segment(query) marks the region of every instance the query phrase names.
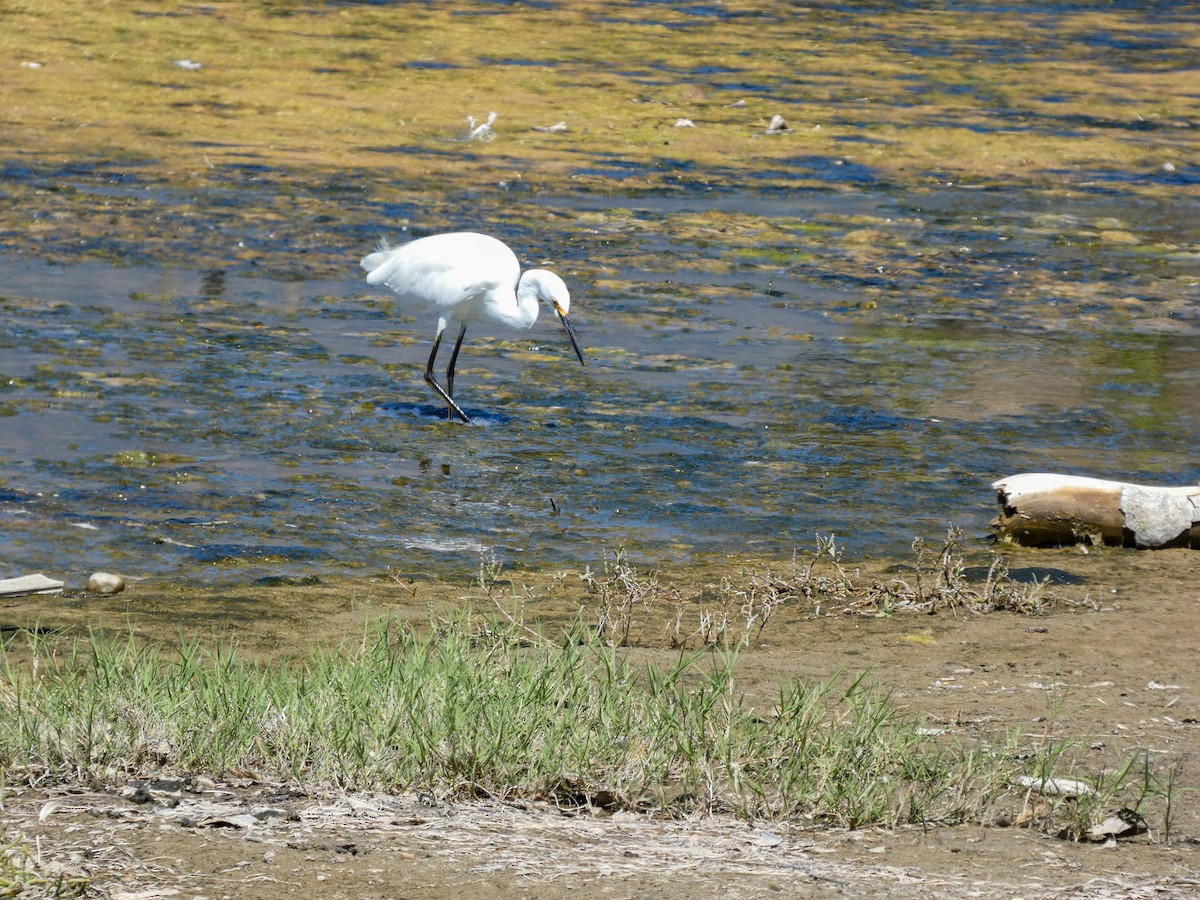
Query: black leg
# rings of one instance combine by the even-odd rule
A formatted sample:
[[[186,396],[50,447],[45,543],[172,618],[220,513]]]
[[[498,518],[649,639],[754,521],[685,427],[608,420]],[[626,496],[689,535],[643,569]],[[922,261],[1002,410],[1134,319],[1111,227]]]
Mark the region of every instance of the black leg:
[[[453,398],[453,388],[455,373],[456,362],[464,339],[467,328],[465,321],[462,325],[450,358],[446,373],[448,394]]]
[[[454,401],[448,392],[437,383],[434,376],[434,366],[445,327],[444,323],[440,323],[434,340],[433,347],[424,374],[424,380],[447,404],[447,419],[452,418],[455,414],[463,421],[469,424],[471,420],[461,408]],[[460,333],[459,342],[461,343],[462,336]],[[457,344],[455,354],[457,354]]]

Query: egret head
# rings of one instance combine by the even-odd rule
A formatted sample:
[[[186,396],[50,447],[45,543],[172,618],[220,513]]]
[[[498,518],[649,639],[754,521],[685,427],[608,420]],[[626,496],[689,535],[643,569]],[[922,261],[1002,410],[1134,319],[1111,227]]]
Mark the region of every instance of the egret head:
[[[568,316],[570,308],[570,296],[566,285],[558,275],[547,270],[535,269],[527,271],[522,278],[522,282],[528,282],[536,295],[547,303],[562,323],[581,364],[586,364]]]

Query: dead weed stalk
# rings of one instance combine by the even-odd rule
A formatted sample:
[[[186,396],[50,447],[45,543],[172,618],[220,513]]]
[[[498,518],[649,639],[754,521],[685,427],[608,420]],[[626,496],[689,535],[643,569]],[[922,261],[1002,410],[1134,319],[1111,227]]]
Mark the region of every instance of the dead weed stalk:
[[[768,625],[785,605],[806,615],[852,615],[889,616],[900,610],[981,614],[1003,610],[1029,616],[1043,612],[1054,599],[1046,593],[1047,580],[1020,582],[1011,577],[1006,563],[998,556],[991,562],[983,582],[973,581],[964,558],[962,530],[952,526],[936,553],[919,538],[913,541],[914,562],[887,579],[871,578],[845,564],[836,536],[817,536],[814,550],[794,552],[789,570],[778,572],[771,568],[743,572],[740,580],[726,575],[716,584],[705,584],[692,596],[675,585],[662,583],[657,571],[641,571],[629,561],[625,548],[619,547],[605,558],[599,573],[587,567],[580,577],[595,602],[581,610],[610,645],[619,646],[641,643],[655,622],[665,620],[664,636],[669,647],[680,649],[750,646],[760,641]]]

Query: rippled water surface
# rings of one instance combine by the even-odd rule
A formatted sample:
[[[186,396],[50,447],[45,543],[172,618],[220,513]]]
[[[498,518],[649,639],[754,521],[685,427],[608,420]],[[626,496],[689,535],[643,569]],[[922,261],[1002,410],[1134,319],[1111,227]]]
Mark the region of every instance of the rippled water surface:
[[[1198,477],[1193,440],[1200,422],[1196,307],[1185,303],[1163,321],[1107,327],[1076,304],[1051,316],[1016,301],[1007,309],[993,286],[963,285],[945,311],[921,288],[886,315],[859,311],[861,296],[848,286],[822,284],[820,263],[708,267],[737,249],[677,237],[672,219],[725,205],[777,218],[829,200],[697,195],[689,198],[623,197],[620,206],[644,220],[636,269],[611,250],[599,275],[594,259],[558,262],[576,292],[574,313],[590,365],[579,367],[556,323],[544,317],[530,334],[472,332],[461,361],[458,393],[476,425],[449,424],[420,379],[434,322],[407,318],[387,294],[365,287],[351,257],[343,280],[288,282],[171,268],[50,265],[0,256],[5,328],[0,399],[0,545],[12,568],[52,571],[112,568],[149,576],[204,572],[215,579],[352,570],[470,572],[483,552],[525,566],[591,563],[619,543],[656,560],[712,553],[785,555],[831,532],[862,553],[900,553],[916,535],[935,540],[951,522],[982,538],[993,510],[989,481],[1020,470],[1060,470],[1172,483]],[[999,283],[1010,268],[1078,264],[1055,236],[1029,227],[1038,214],[1010,197],[987,208],[990,264]],[[961,229],[968,200],[950,196],[924,213]],[[599,210],[614,201],[596,198],[541,200],[556,213]],[[883,217],[905,213],[894,199],[865,195],[847,200]],[[1094,219],[1113,212],[1104,199],[1080,203],[1071,216]]]
[[[1051,470],[1160,483],[1195,482],[1200,414],[1200,216],[1188,94],[1176,88],[1190,38],[1170,3],[1133,17],[1106,5],[1020,4],[999,14],[1028,26],[1017,44],[990,33],[992,17],[967,6],[947,25],[909,4],[884,4],[885,16],[846,6],[772,18],[779,40],[763,42],[752,3],[679,8],[661,4],[590,5],[543,20],[556,39],[543,58],[493,47],[479,57],[477,27],[499,30],[559,5],[514,12],[486,2],[448,19],[432,6],[408,23],[425,43],[406,69],[412,92],[397,91],[378,5],[335,4],[275,18],[251,4],[189,20],[206,67],[187,71],[130,50],[128,127],[113,106],[87,120],[89,145],[55,119],[43,128],[58,156],[19,139],[0,170],[8,246],[0,258],[0,575],[40,571],[77,581],[96,568],[158,578],[226,580],[386,570],[463,578],[489,553],[508,565],[584,567],[620,545],[648,563],[727,555],[783,557],[829,533],[858,555],[902,554],[916,536],[936,543],[950,523],[983,540],[995,508],[989,482],[1015,472]],[[588,365],[580,368],[556,323],[544,317],[531,333],[470,331],[455,393],[476,424],[448,423],[421,379],[435,321],[410,317],[387,292],[366,287],[356,261],[379,235],[403,239],[408,234],[477,227],[507,239],[527,263],[553,267],[567,280]],[[83,54],[78,75],[51,33],[39,62],[20,71],[21,126],[36,120],[38,90],[117,74]],[[252,64],[224,34],[244,19],[271,36],[302,79],[246,89]],[[494,143],[465,143],[458,107],[485,116],[485,100],[452,94],[457,78],[502,110]],[[144,159],[125,146],[77,159],[136,128]],[[171,31],[172,19],[141,15],[112,27]],[[1049,57],[1063,62],[1052,86],[1032,69]],[[775,112],[787,113],[790,129],[770,137],[761,131]],[[307,97],[321,97],[315,137]],[[563,115],[568,132],[535,131]]]

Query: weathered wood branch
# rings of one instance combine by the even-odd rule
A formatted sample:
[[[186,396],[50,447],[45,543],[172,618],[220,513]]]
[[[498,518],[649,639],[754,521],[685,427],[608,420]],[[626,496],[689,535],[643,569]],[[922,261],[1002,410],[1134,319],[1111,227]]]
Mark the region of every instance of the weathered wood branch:
[[[1200,548],[1200,486],[1156,487],[1085,477],[1048,473],[1017,474],[993,483],[1002,510],[992,524],[1001,540],[1032,546],[1072,544],[1101,544],[1152,549],[1175,547]]]
[[[0,597],[12,597],[29,594],[54,593],[61,591],[64,586],[64,582],[51,579],[42,574],[33,574],[14,578],[0,579]]]

